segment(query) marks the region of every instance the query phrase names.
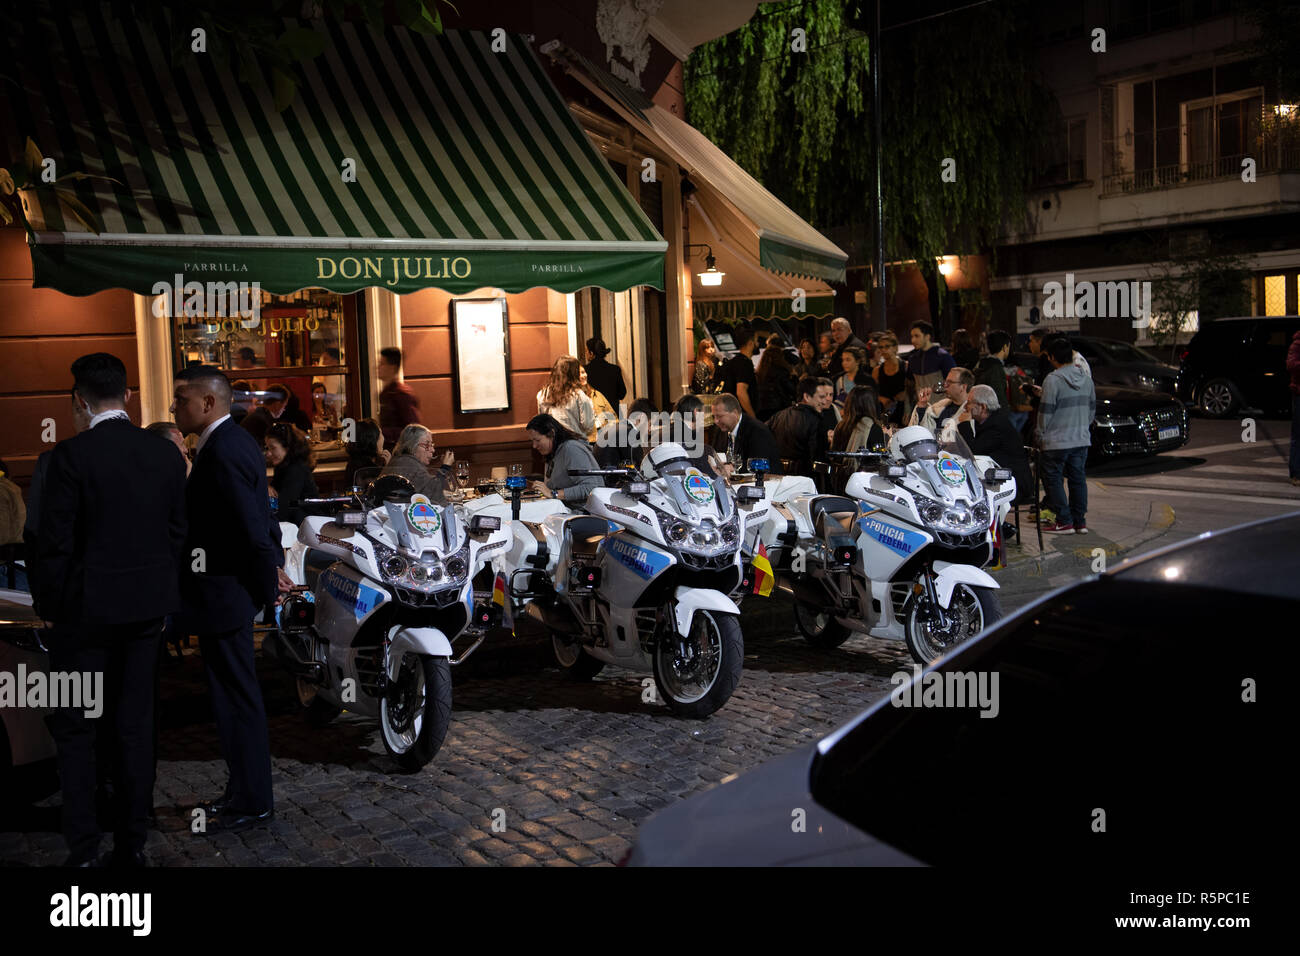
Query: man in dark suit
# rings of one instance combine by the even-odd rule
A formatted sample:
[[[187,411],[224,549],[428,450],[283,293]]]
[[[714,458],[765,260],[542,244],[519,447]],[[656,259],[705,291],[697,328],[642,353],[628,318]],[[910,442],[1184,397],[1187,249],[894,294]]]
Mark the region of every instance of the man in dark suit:
[[[766,425],[742,411],[739,400],[733,394],[723,393],[715,398],[712,406],[714,423],[710,435],[710,443],[715,450],[724,454],[730,451],[738,462],[745,463],[754,458],[768,459],[771,473],[781,473],[782,469],[780,450],[774,437]]]
[[[88,426],[53,449],[41,491],[37,546],[37,605],[51,627],[50,660],[52,672],[103,675],[103,720],[95,720],[83,706],[60,706],[49,722],[56,741],[63,798],[63,827],[69,850],[68,866],[95,866],[101,837],[96,811],[96,736],[107,734],[115,789],[113,866],[141,866],[153,802],[154,766],[154,677],[164,619],[179,608],[177,565],[185,539],[185,467],[168,442],[133,425],[124,409],[129,396],[124,364],[112,354],[94,352],[73,362],[74,395]]]
[[[611,351],[599,337],[588,338],[586,345],[588,361],[585,367],[589,383],[595,390],[600,392],[615,409],[628,393],[621,369],[617,364],[608,362],[605,356]]]
[[[198,634],[221,745],[230,775],[225,793],[202,806],[208,814],[207,829],[238,830],[269,821],[273,815],[270,757],[266,717],[255,668],[252,620],[260,609],[277,604],[292,583],[283,573],[278,528],[271,519],[264,455],[253,437],[230,418],[231,388],[227,377],[211,366],[194,366],[177,374],[172,412],[183,433],[198,435],[196,456],[186,488],[189,533],[181,569],[181,587],[186,621],[192,632]]]
[[[1007,410],[1000,406],[999,395],[988,385],[977,385],[970,389],[965,412],[959,416],[957,427],[973,454],[990,456],[999,466],[1011,469],[1017,484],[1016,504],[1034,501],[1034,488],[1022,436],[1012,423]]]

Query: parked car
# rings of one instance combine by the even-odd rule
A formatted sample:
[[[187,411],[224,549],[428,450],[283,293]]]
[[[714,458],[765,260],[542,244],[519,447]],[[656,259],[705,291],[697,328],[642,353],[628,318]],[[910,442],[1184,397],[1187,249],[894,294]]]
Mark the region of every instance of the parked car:
[[[1182,447],[1190,440],[1190,425],[1187,411],[1182,402],[1173,396],[1160,391],[1109,386],[1099,382],[1094,378],[1097,400],[1096,418],[1092,427],[1091,458],[1104,459],[1124,455],[1149,455]],[[1014,388],[1021,382],[1032,382],[1037,368],[1037,358],[1028,353],[1013,353],[1007,364],[1007,372]]]
[[[1286,352],[1294,335],[1300,328],[1300,316],[1224,317],[1202,324],[1184,350],[1176,384],[1176,393],[1181,400],[1194,405],[1209,417],[1229,417],[1244,409],[1257,409],[1269,414],[1289,416],[1291,407],[1285,363]]]
[[[1079,335],[1069,337],[1072,347],[1088,361],[1095,384],[1174,394],[1178,369],[1153,354],[1121,340]]]
[[[1157,864],[1165,869],[1231,861],[1237,869],[1274,852],[1280,818],[1265,802],[1284,794],[1274,719],[1255,702],[1255,684],[1276,667],[1276,647],[1259,637],[1300,616],[1299,512],[1210,534],[1125,562],[1111,571],[1056,591],[999,622],[904,683],[845,725],[823,739],[659,812],[642,825],[626,862],[632,865],[967,865],[996,859],[999,867],[1039,867],[1056,872]],[[968,686],[983,674],[997,711],[983,706],[922,706],[927,688]],[[1248,787],[1231,768],[1252,768]]]
[[[1187,410],[1181,401],[1163,392],[1146,391],[1095,384],[1097,399],[1096,418],[1092,426],[1091,457],[1102,459],[1131,454],[1149,455],[1182,447],[1190,440],[1190,428]]]

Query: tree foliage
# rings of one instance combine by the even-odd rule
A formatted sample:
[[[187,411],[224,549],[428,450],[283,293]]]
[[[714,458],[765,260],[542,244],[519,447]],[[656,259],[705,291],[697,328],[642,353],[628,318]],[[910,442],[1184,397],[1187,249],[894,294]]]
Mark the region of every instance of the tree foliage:
[[[151,24],[157,28],[174,60],[190,55],[194,29],[204,29],[205,52],[225,67],[234,70],[241,82],[256,86],[265,85],[271,90],[277,109],[284,110],[294,99],[301,80],[300,65],[324,53],[322,34],[295,24],[305,10],[302,0],[109,0],[108,7],[114,17]],[[15,42],[0,62],[0,78],[21,89],[22,75],[32,67],[26,57],[40,57],[49,46],[41,37],[56,37],[62,20],[77,6],[16,3],[6,18],[10,36]],[[441,7],[456,8],[447,0],[317,0],[313,3],[322,17],[336,20],[359,19],[373,26],[400,25],[419,32],[438,33],[442,32]],[[80,0],[98,4],[99,0]]]
[[[881,47],[884,235],[887,259],[915,258],[932,274],[937,256],[982,251],[1025,215],[1027,190],[1040,161],[1043,140],[1060,111],[1032,70],[1031,4],[1007,0],[884,31]],[[855,237],[869,237],[874,213],[874,163],[870,65],[866,29],[873,5],[855,0],[807,0],[763,6],[745,27],[698,48],[685,65],[688,119],[790,206],[818,227],[849,226]],[[792,30],[806,30],[807,53],[791,51]],[[944,159],[953,159],[954,182],[943,181]]]

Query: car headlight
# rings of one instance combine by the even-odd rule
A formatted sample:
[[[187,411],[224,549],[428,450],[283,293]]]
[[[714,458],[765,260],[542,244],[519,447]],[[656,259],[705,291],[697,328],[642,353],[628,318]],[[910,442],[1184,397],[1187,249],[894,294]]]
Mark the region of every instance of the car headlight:
[[[1160,389],[1162,384],[1160,378],[1153,376],[1140,374],[1136,376],[1138,386],[1145,389],[1156,390]]]
[[[1135,426],[1137,422],[1132,418],[1127,416],[1113,415],[1104,415],[1096,417],[1096,423],[1098,427],[1111,428]]]

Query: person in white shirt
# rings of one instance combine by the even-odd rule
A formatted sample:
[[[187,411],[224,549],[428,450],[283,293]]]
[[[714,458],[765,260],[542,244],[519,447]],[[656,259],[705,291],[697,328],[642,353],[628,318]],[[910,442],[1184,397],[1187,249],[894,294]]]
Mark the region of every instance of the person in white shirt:
[[[553,367],[550,380],[537,394],[538,413],[550,415],[571,432],[580,436],[587,436],[595,426],[595,412],[593,403],[582,388],[580,363],[576,357],[567,355],[558,358]]]

